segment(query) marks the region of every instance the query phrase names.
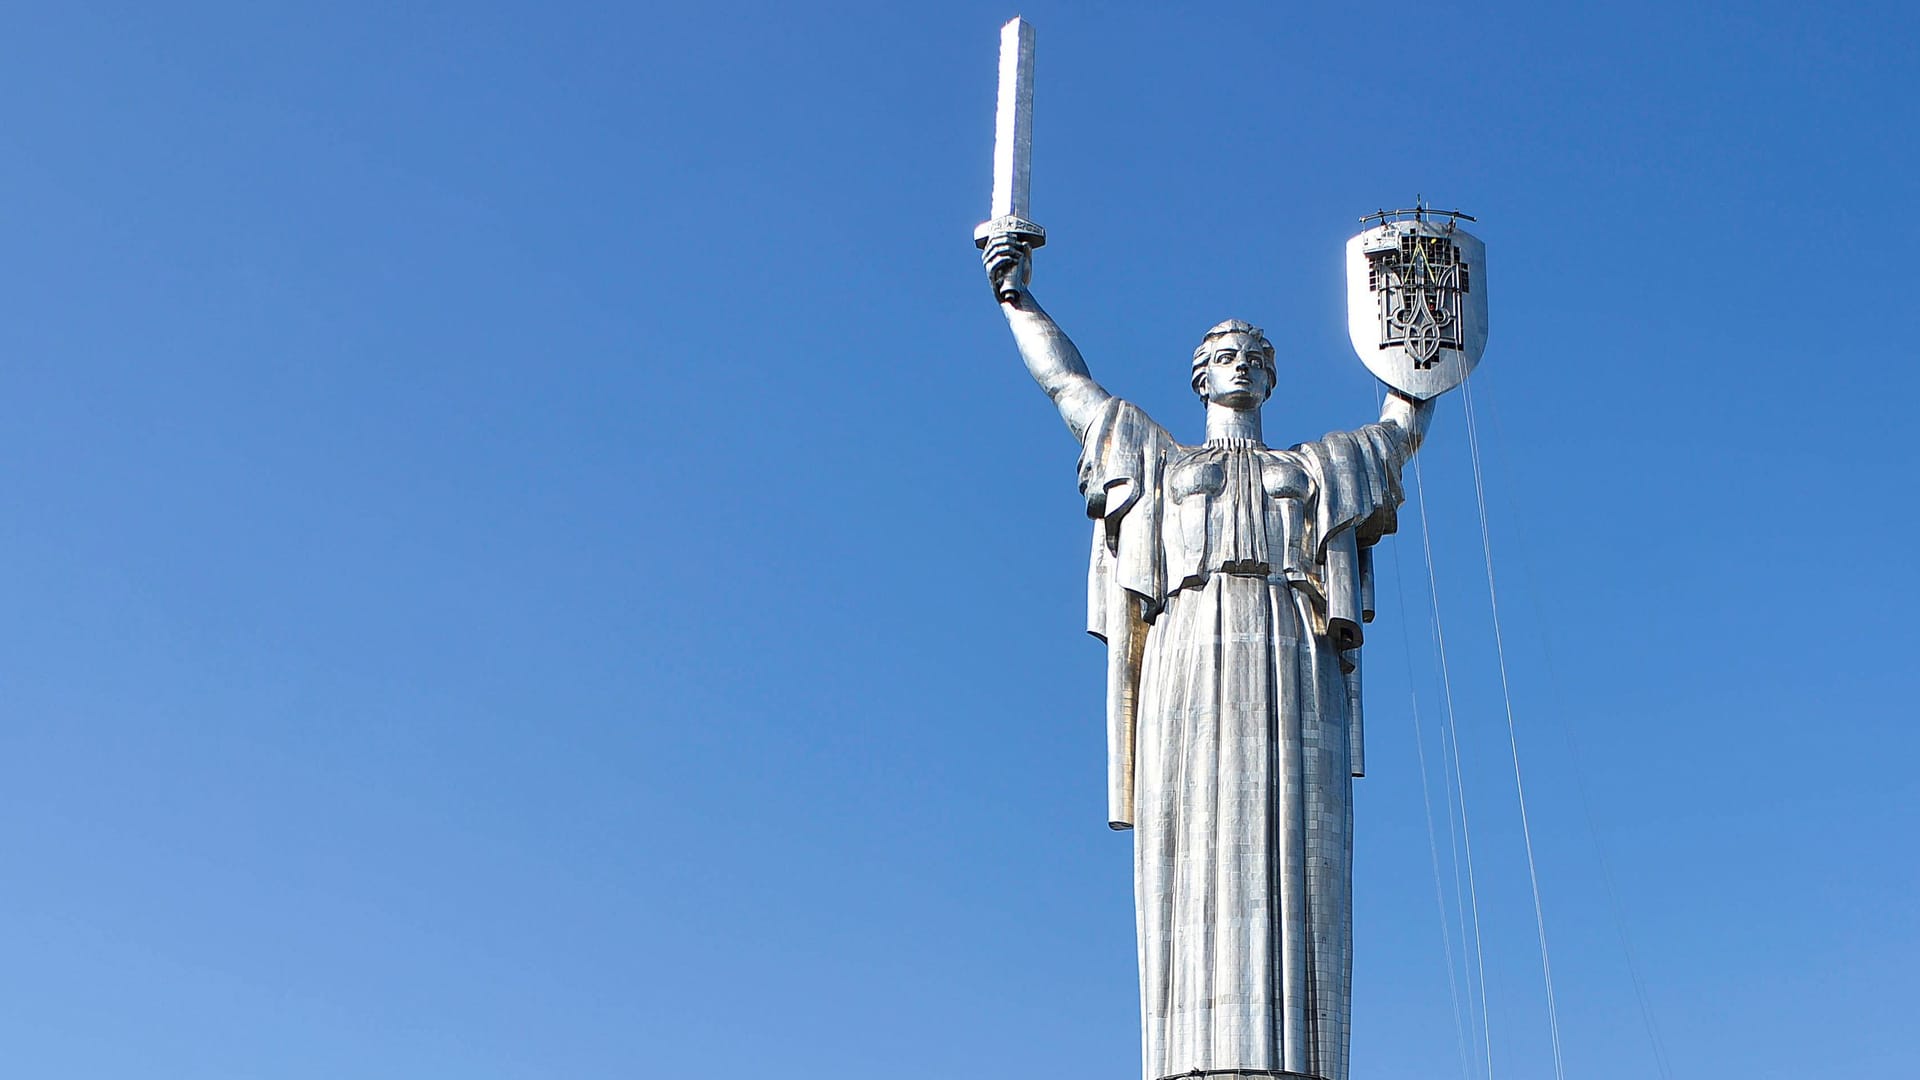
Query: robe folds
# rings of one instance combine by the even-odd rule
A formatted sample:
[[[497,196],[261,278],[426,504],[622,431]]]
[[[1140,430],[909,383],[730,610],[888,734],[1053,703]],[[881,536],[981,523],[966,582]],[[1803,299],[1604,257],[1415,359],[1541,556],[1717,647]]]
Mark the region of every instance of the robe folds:
[[[1094,524],[1089,573],[1089,630],[1109,643],[1110,824],[1134,829],[1144,1080],[1211,1070],[1346,1080],[1351,960],[1352,777],[1362,772],[1358,654],[1372,609],[1371,546],[1395,528],[1408,441],[1399,426],[1378,423],[1280,451],[1239,439],[1183,447],[1134,405],[1113,398],[1085,433],[1078,477]]]

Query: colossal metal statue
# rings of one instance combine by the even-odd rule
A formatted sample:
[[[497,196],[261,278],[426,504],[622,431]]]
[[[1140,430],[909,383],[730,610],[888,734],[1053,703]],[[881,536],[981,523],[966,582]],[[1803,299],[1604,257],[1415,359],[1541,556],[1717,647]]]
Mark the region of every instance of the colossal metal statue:
[[[976,232],[987,273],[1026,365],[1082,445],[1078,479],[1094,524],[1089,576],[1089,630],[1108,644],[1109,825],[1134,831],[1144,1078],[1199,1076],[1347,1079],[1351,955],[1352,777],[1363,774],[1359,656],[1364,624],[1373,616],[1371,547],[1395,529],[1402,467],[1421,443],[1436,395],[1460,383],[1485,344],[1484,248],[1448,215],[1421,210],[1385,212],[1349,245],[1350,333],[1365,363],[1390,388],[1379,422],[1280,450],[1266,446],[1260,411],[1277,387],[1276,348],[1258,328],[1235,320],[1211,328],[1192,355],[1191,381],[1206,410],[1204,443],[1184,446],[1143,412],[1095,383],[1078,350],[1030,294],[1031,252],[1046,236],[1028,217],[1033,32],[1018,18],[1004,28],[993,217]]]

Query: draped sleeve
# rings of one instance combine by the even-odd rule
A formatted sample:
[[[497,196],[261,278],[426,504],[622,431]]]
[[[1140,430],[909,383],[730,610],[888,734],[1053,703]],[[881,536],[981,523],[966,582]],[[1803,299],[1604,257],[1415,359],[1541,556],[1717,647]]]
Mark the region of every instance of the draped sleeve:
[[[1363,639],[1362,625],[1372,618],[1371,547],[1397,529],[1397,509],[1404,499],[1400,473],[1411,452],[1405,431],[1396,425],[1377,422],[1349,432],[1337,432],[1295,448],[1312,478],[1314,492],[1306,554],[1320,586],[1330,635],[1341,650],[1359,647]]]
[[[1373,545],[1397,529],[1397,508],[1405,500],[1400,474],[1413,449],[1406,433],[1398,425],[1375,423],[1350,432],[1337,432],[1294,448],[1312,478],[1313,497],[1305,555],[1319,592],[1315,599],[1330,640],[1339,653],[1345,693],[1351,775],[1365,774],[1361,664],[1362,627],[1374,617]]]
[[[1110,605],[1120,602],[1120,590],[1138,597],[1145,621],[1151,623],[1166,605],[1166,565],[1160,529],[1164,512],[1163,479],[1173,443],[1169,434],[1134,404],[1116,398],[1109,400],[1085,434],[1078,472],[1080,489],[1094,523],[1089,565],[1088,631],[1105,638]]]
[[[1166,561],[1161,537],[1165,469],[1174,445],[1169,434],[1136,406],[1117,398],[1109,400],[1085,433],[1078,474],[1089,517],[1094,519],[1088,579],[1088,631],[1107,644],[1108,824],[1115,829],[1131,829],[1135,811],[1135,735],[1142,663],[1149,626],[1166,606]]]

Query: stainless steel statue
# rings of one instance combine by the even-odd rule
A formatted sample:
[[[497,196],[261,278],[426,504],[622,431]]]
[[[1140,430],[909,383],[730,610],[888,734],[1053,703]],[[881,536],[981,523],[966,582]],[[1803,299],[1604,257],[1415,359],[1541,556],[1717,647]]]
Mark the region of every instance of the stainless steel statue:
[[[1028,217],[1027,158],[1031,135],[1032,29],[1017,19],[1004,32],[994,215],[976,234],[988,277],[1028,369],[1082,445],[1078,474],[1093,529],[1089,576],[1089,630],[1108,644],[1109,825],[1134,831],[1144,1078],[1199,1076],[1347,1079],[1351,958],[1352,782],[1363,770],[1359,652],[1372,610],[1372,546],[1395,529],[1402,468],[1423,439],[1435,396],[1464,379],[1485,342],[1484,250],[1469,236],[1425,210],[1387,213],[1355,242],[1354,344],[1390,389],[1379,422],[1279,450],[1265,444],[1261,410],[1277,389],[1277,350],[1262,330],[1240,320],[1208,329],[1191,357],[1191,385],[1205,405],[1205,442],[1190,446],[1094,380],[1076,347],[1032,297],[1031,253],[1045,235]]]

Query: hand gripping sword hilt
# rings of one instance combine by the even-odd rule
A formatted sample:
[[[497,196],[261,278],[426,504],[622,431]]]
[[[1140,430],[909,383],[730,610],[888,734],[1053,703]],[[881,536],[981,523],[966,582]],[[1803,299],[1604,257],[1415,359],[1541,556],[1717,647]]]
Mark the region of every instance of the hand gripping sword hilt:
[[[1017,240],[1030,250],[1044,246],[1046,239],[1045,229],[1035,222],[1013,215],[1006,215],[985,222],[976,227],[974,234],[976,246],[983,250],[996,238],[1004,236]],[[1004,281],[996,284],[996,293],[1002,303],[1011,302],[1019,295],[1018,287]]]

